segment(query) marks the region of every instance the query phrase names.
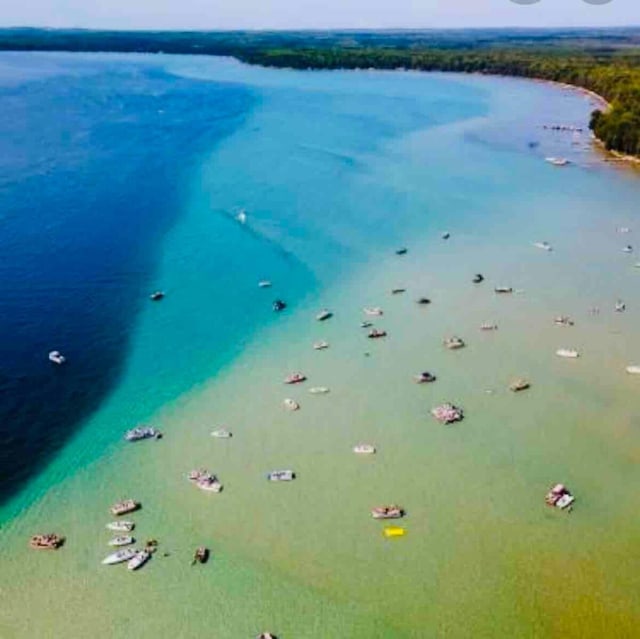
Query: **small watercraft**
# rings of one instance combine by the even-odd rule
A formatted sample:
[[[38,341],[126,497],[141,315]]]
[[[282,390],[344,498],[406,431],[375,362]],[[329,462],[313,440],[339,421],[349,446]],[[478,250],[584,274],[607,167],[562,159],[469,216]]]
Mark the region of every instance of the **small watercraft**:
[[[247,215],[244,209],[241,209],[238,214],[237,214],[235,219],[241,224],[245,224],[247,220]]]
[[[318,341],[313,344],[314,351],[315,350],[323,350],[329,348],[329,343],[326,341]]]
[[[287,376],[284,381],[285,384],[295,384],[304,382],[307,379],[305,375],[301,373],[294,373]]]
[[[456,336],[452,336],[445,339],[443,343],[446,348],[450,350],[462,349],[465,345],[464,341],[460,338]]]
[[[376,449],[373,445],[369,444],[360,444],[353,447],[353,452],[356,454],[363,454],[368,455],[376,453]]]
[[[556,316],[558,317],[554,318],[554,323],[558,326],[569,327],[574,325],[574,321],[572,320],[567,316]]]
[[[484,280],[484,276],[481,274],[479,273],[475,275],[472,280],[473,283],[482,283]]]
[[[261,288],[268,288],[272,286],[272,285],[271,281],[265,280],[263,280],[258,282],[258,287]]]
[[[290,470],[277,470],[267,473],[267,479],[273,482],[286,481],[290,481],[294,480],[296,476],[294,471]]]
[[[204,564],[208,561],[210,553],[208,548],[204,547],[200,547],[196,549],[192,562],[192,566],[197,563]]]
[[[137,510],[142,507],[140,503],[132,499],[128,499],[115,503],[110,509],[110,513],[116,516],[120,516]]]
[[[421,297],[416,300],[416,302],[417,304],[422,305],[427,305],[431,304],[431,300],[429,298],[425,297]]]
[[[625,253],[629,254],[633,252],[633,248],[631,245],[627,245],[621,250]]]
[[[404,510],[400,507],[396,505],[391,505],[385,506],[376,507],[371,510],[371,514],[374,519],[393,519],[402,518],[405,514]]]
[[[441,238],[444,240],[448,240],[451,236],[452,235],[448,232],[444,232],[441,234]]]
[[[431,383],[436,381],[436,376],[429,372],[425,371],[414,376],[414,381],[417,383]]]
[[[566,166],[571,163],[570,162],[569,160],[565,158],[548,157],[544,160],[554,166],[561,167]]]
[[[154,292],[149,296],[152,301],[158,301],[162,300],[165,296],[166,295],[164,291],[159,290]]]
[[[625,234],[630,232],[630,228],[628,227],[624,227],[624,226],[618,228],[618,232],[621,233]]]
[[[616,302],[615,307],[614,306],[616,312],[624,312],[626,309],[626,305],[623,301],[619,300]]]
[[[400,294],[405,292],[407,290],[404,288],[395,288],[391,290],[391,293],[395,295],[396,294]]]
[[[117,521],[111,522],[106,525],[106,528],[112,531],[117,532],[131,532],[135,527],[135,523],[130,521],[126,521]]]
[[[286,398],[283,402],[284,405],[286,409],[293,411],[299,410],[300,406],[296,401],[290,398]]]
[[[533,242],[533,246],[535,247],[549,252],[552,251],[552,247],[549,243],[545,241],[540,241],[542,242]]]
[[[401,537],[406,534],[406,530],[401,527],[390,526],[383,529],[383,535],[387,538],[392,538]]]
[[[58,351],[56,350],[49,352],[48,357],[49,361],[58,365],[62,365],[66,362],[66,358]]]
[[[550,506],[563,510],[571,507],[575,500],[575,498],[563,484],[556,484],[548,491],[545,497],[545,503]]]
[[[450,403],[446,403],[441,405],[440,405],[431,410],[431,414],[442,424],[449,424],[463,420],[464,415],[463,410]]]
[[[151,553],[147,550],[143,550],[138,552],[127,562],[127,569],[131,571],[135,571],[144,565],[151,557]]]
[[[400,248],[395,251],[396,255],[405,255],[408,251],[408,249],[404,247]]]
[[[125,548],[111,554],[106,557],[102,560],[102,565],[113,565],[129,561],[136,555],[138,551],[132,548]]]
[[[108,541],[109,546],[117,547],[129,545],[134,543],[135,539],[131,536],[127,535],[121,535],[123,536],[118,536]]]
[[[561,348],[556,351],[556,355],[563,358],[570,358],[574,359],[579,357],[579,352],[573,349]]]
[[[636,375],[640,375],[640,366],[638,365],[630,365],[625,368],[627,373]]]
[[[387,336],[387,332],[383,330],[374,328],[368,333],[367,338],[372,339],[382,338]]]
[[[508,294],[513,293],[513,288],[511,287],[504,286],[500,286],[494,288],[495,293],[500,294]]]
[[[519,392],[530,388],[530,382],[522,378],[518,378],[509,384],[509,389],[514,392]]]
[[[485,331],[494,331],[498,330],[498,325],[494,323],[484,323],[480,326],[480,330]]]
[[[316,320],[320,321],[324,321],[327,320],[333,316],[333,313],[327,309],[322,309],[316,316]]]
[[[368,328],[373,326],[373,323],[369,321],[362,321],[360,325],[361,328]]]
[[[279,312],[285,309],[287,305],[286,304],[285,302],[279,299],[273,302],[272,307],[275,312]]]
[[[215,438],[224,439],[228,439],[232,437],[232,433],[226,429],[225,428],[221,428],[215,430],[211,432],[211,436]]]
[[[326,394],[330,392],[330,389],[327,387],[313,387],[308,389],[311,394]]]
[[[208,492],[219,493],[223,490],[223,486],[216,476],[205,469],[193,470],[188,474],[188,479],[200,489]]]
[[[277,637],[273,634],[269,632],[264,632],[257,635],[256,639],[277,639]]]
[[[370,316],[382,316],[383,314],[383,310],[379,307],[364,307],[363,310],[364,314]]]
[[[125,440],[130,442],[134,442],[146,439],[154,438],[157,439],[163,438],[161,432],[154,428],[150,426],[139,426],[126,432],[124,436]]]
[[[29,541],[29,544],[32,549],[39,549],[37,550],[46,549],[57,550],[64,544],[65,538],[54,533],[47,533],[45,534],[37,534],[32,536]]]

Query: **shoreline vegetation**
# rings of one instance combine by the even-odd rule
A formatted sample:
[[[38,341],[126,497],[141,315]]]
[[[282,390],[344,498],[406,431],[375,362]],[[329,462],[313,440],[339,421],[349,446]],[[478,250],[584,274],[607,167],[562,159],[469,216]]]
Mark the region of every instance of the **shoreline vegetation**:
[[[138,32],[36,29],[22,28],[0,30],[0,51],[57,51],[159,53],[231,56],[244,63],[269,67],[305,70],[355,70],[360,69],[436,71],[519,77],[550,82],[584,91],[600,105],[592,114],[589,126],[598,141],[618,159],[640,160],[640,27],[631,28],[544,30],[512,29],[426,31],[240,32]]]

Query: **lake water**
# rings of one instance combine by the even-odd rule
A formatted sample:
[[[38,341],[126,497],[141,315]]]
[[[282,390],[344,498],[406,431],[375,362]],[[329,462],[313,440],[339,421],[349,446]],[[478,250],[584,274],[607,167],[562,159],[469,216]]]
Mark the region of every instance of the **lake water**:
[[[532,81],[433,74],[366,72],[299,72],[250,68],[231,60],[162,56],[6,54],[0,55],[0,223],[4,248],[0,271],[0,323],[5,340],[0,368],[1,589],[0,637],[251,637],[267,629],[281,637],[633,637],[640,619],[634,554],[639,497],[634,492],[640,456],[638,381],[623,370],[640,359],[638,255],[621,249],[637,243],[639,182],[634,171],[611,168],[591,147],[585,127],[592,106],[586,97]],[[125,496],[142,500],[135,537],[160,540],[159,552],[139,573],[99,564],[108,551],[108,507]],[[407,509],[405,538],[387,541],[368,510],[390,502]],[[555,512],[543,505],[545,491],[561,480],[578,496],[573,514]],[[36,553],[26,547],[30,534],[52,530],[67,535],[67,544],[58,553]],[[185,475],[201,466],[218,473],[225,490],[217,496],[196,490]],[[463,423],[443,428],[428,415],[432,406],[450,400],[466,409]],[[153,423],[166,434],[162,441],[126,444],[122,433],[140,422]],[[361,307],[376,305],[386,312],[374,322],[389,332],[386,340],[366,340]],[[290,484],[270,484],[264,474],[275,468],[293,468],[298,478]],[[212,558],[206,566],[189,566],[198,545],[211,547]],[[376,444],[377,455],[358,459],[350,449],[362,441]],[[519,375],[531,380],[531,390],[513,395],[506,386]],[[454,333],[464,338],[468,348],[447,352],[441,341]],[[438,375],[435,385],[415,385],[411,376],[426,369]],[[553,355],[560,346],[580,349],[581,358],[568,362]],[[310,380],[291,389],[281,380],[298,369]],[[556,122],[585,128],[575,135],[542,128]],[[542,160],[551,155],[569,157],[573,164],[558,170]],[[63,368],[46,361],[53,347],[69,357]],[[220,425],[234,431],[230,441],[209,436]],[[553,326],[558,314],[572,315],[574,328]],[[301,402],[300,412],[283,410],[285,396]],[[322,324],[314,316],[326,306],[336,315]],[[496,296],[493,286],[514,286],[514,295]],[[309,395],[309,386],[330,386],[328,395]],[[270,309],[276,297],[289,304],[282,314]],[[168,294],[159,304],[147,299],[158,288]],[[542,239],[554,245],[551,253],[531,247]],[[496,332],[480,332],[483,321],[499,324]],[[318,338],[331,342],[326,351],[312,350]],[[626,313],[613,312],[618,298],[628,303]],[[477,271],[487,278],[480,286],[470,282]]]

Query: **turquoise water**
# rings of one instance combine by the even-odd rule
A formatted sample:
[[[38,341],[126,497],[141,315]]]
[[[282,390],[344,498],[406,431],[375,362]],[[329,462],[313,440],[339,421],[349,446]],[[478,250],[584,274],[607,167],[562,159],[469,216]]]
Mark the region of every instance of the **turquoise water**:
[[[636,430],[637,386],[623,368],[640,356],[636,257],[620,250],[635,237],[616,234],[617,226],[636,226],[639,184],[633,172],[611,170],[581,139],[543,132],[544,122],[584,124],[591,107],[585,98],[544,85],[504,79],[397,73],[306,73],[252,69],[229,60],[87,55],[93,64],[150,65],[180,77],[250,94],[252,105],[234,131],[200,154],[189,170],[175,222],[164,237],[150,288],[168,291],[163,303],[140,307],[118,384],[53,461],[4,508],[2,543],[3,636],[253,636],[264,629],[285,637],[578,637],[633,636],[640,612],[633,596],[638,579],[632,560],[637,500],[632,490],[640,444]],[[136,519],[140,538],[158,537],[162,551],[137,575],[98,565],[105,552],[107,507],[129,495],[144,502]],[[390,543],[367,513],[373,505],[397,501],[407,508],[407,537]],[[565,481],[579,496],[571,517],[556,516],[541,503],[545,489],[555,481]],[[371,344],[358,326],[364,305],[382,305],[389,339]],[[218,472],[226,488],[219,496],[200,495],[183,476],[200,465]],[[66,533],[69,542],[59,553],[33,553],[26,548],[27,536],[42,528]],[[468,416],[458,427],[441,428],[428,417],[430,407],[445,400],[460,402]],[[163,442],[126,446],[121,433],[139,421],[151,421],[165,432]],[[293,370],[304,370],[313,384],[332,387],[327,397],[283,387],[281,379]],[[265,471],[292,466],[300,478],[290,485],[267,485]],[[192,548],[207,543],[215,555],[207,567],[189,568]],[[532,390],[515,396],[505,390],[510,378],[522,375],[532,379]],[[465,338],[469,347],[454,354],[441,348],[442,338],[454,332]],[[380,447],[376,457],[355,460],[350,447],[367,440]],[[577,362],[558,361],[552,353],[561,346],[577,347],[584,353]],[[412,384],[411,375],[427,368],[439,375],[433,387]],[[541,161],[546,155],[568,155],[575,165],[560,171]],[[208,433],[224,423],[235,433],[231,441],[212,440]],[[574,329],[558,329],[551,319],[562,312],[575,316]],[[287,414],[280,404],[289,395],[301,401],[301,411]],[[319,325],[313,315],[326,305],[336,312],[331,321]],[[497,298],[490,289],[505,283],[523,292]],[[291,303],[281,316],[270,311],[275,296]],[[332,343],[329,350],[315,353],[310,344],[323,337]],[[477,330],[484,320],[500,324],[495,335]],[[530,246],[547,239],[556,249],[549,255]],[[629,303],[624,315],[611,311],[619,296]],[[479,288],[469,282],[476,271],[488,278]],[[434,300],[427,309],[414,304],[420,294]],[[246,226],[232,219],[240,208],[247,210]],[[21,611],[35,599],[38,608],[26,618]],[[405,258],[392,254],[399,245],[410,248]],[[258,289],[260,279],[273,280],[273,289]],[[408,288],[406,295],[389,295],[398,285]]]

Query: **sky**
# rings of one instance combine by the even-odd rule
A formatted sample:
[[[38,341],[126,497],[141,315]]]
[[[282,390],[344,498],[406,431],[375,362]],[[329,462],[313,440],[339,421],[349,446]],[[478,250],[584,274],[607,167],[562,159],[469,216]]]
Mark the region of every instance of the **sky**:
[[[615,26],[640,25],[640,0],[21,0],[0,0],[0,26],[30,26],[141,29],[226,29],[431,28],[509,26],[534,27],[573,26]]]

